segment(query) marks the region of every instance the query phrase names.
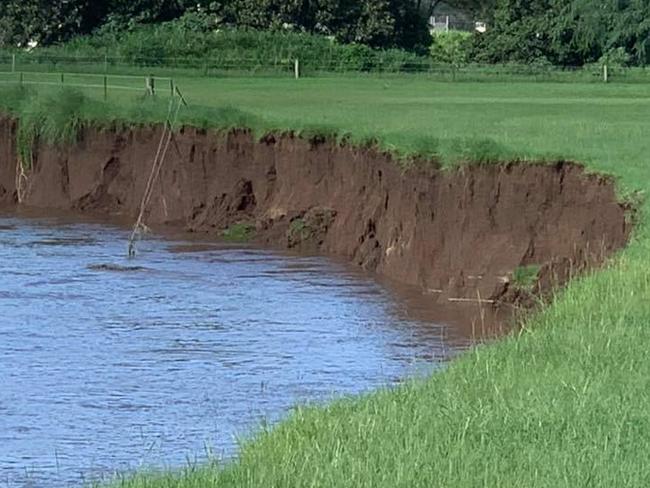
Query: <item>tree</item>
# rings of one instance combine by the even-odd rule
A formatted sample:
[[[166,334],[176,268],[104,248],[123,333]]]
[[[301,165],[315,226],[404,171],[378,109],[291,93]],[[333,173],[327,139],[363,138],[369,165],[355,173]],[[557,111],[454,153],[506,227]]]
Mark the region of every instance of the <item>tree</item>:
[[[106,2],[107,8],[105,14],[106,20],[126,25],[130,24],[145,23],[152,23],[170,20],[174,19],[180,16],[189,8],[194,6],[197,2],[185,0],[110,0]]]
[[[650,2],[642,0],[499,0],[493,12],[492,21],[487,33],[474,38],[473,58],[478,61],[497,62],[509,61],[528,62],[539,60],[570,66],[577,66],[606,59],[618,63],[629,62],[640,65],[650,63]]]
[[[99,2],[88,0],[0,0],[0,45],[24,45],[32,39],[44,44],[63,42],[77,35],[88,34],[104,24],[106,29],[118,31],[139,24],[161,22],[177,18],[189,11],[199,11],[215,16],[223,23],[234,26],[261,29],[281,29],[292,28],[301,31],[333,35],[340,41],[361,43],[376,47],[396,47],[422,51],[426,50],[430,41],[426,26],[426,20],[419,15],[413,0],[215,0],[201,7],[195,0],[110,0]]]
[[[91,8],[90,0],[61,0],[52,2],[45,0],[1,0],[0,5],[0,45],[25,45],[32,40],[44,45],[66,39],[78,33],[88,32],[87,27],[96,25],[99,20],[96,9]]]
[[[241,27],[250,27],[258,29],[280,29],[289,28],[314,33],[332,35],[342,42],[356,42],[375,47],[396,47],[424,51],[430,42],[425,19],[420,16],[412,0],[234,0],[220,0],[210,3],[210,11],[219,17],[226,24]]]
[[[0,0],[0,45],[18,45],[23,46],[32,40],[42,44],[51,44],[64,41],[78,35],[88,34],[107,21],[127,23],[135,23],[153,22],[174,19],[195,3],[184,0],[112,0],[96,2],[88,0]]]

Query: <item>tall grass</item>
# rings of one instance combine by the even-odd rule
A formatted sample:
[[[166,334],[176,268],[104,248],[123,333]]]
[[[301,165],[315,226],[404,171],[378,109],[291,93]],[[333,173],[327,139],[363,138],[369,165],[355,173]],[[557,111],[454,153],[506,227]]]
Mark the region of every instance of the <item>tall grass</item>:
[[[17,144],[19,156],[25,170],[31,166],[33,148],[40,142],[51,145],[72,144],[76,142],[83,128],[91,126],[96,128],[117,127],[127,127],[136,124],[157,124],[164,123],[168,116],[169,100],[142,96],[130,97],[125,103],[113,104],[89,95],[77,88],[57,88],[42,90],[13,86],[0,89],[0,109],[18,118]],[[245,128],[254,130],[262,125],[259,118],[230,106],[225,105],[220,107],[189,106],[182,114],[179,120],[183,124],[199,128]]]

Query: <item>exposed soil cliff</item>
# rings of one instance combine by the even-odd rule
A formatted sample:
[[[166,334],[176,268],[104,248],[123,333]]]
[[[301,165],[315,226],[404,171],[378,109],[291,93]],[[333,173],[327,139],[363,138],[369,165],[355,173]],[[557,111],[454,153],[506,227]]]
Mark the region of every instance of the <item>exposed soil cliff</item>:
[[[631,229],[625,206],[617,202],[612,180],[585,173],[580,166],[559,161],[556,165],[512,164],[472,166],[441,172],[431,164],[402,170],[390,155],[371,148],[359,148],[324,140],[305,140],[289,135],[269,135],[259,141],[246,131],[222,133],[185,128],[176,133],[156,187],[147,219],[150,224],[181,223],[191,230],[216,234],[235,223],[245,222],[255,226],[258,239],[273,245],[312,250],[342,257],[400,282],[417,285],[441,299],[453,298],[512,299],[521,294],[520,284],[513,282],[513,272],[524,265],[539,265],[538,282],[544,287],[565,281],[572,271],[599,262],[626,243]],[[61,148],[36,146],[33,163],[22,204],[47,209],[69,209],[107,214],[136,215],[161,135],[161,127],[106,131],[84,129],[77,144]],[[0,203],[16,204],[16,174],[15,121],[0,120]]]

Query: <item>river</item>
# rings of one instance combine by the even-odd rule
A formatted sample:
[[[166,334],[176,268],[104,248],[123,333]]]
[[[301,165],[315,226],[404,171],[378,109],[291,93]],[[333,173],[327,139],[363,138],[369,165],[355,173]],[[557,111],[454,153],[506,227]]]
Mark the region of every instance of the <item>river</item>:
[[[394,384],[404,378],[432,371],[453,353],[469,343],[449,327],[411,316],[404,301],[367,275],[326,258],[292,256],[251,247],[204,243],[151,236],[139,244],[136,260],[125,259],[128,230],[110,225],[49,218],[26,218],[0,215],[0,486],[52,488],[79,486],[138,468],[172,468],[213,456],[227,458],[236,453],[237,439],[250,435],[260,424],[280,420],[296,404],[318,402]]]

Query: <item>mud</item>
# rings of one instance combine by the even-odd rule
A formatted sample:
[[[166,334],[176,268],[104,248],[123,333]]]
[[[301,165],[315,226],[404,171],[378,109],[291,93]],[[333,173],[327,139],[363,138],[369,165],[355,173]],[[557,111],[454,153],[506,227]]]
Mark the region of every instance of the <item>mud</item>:
[[[247,131],[215,132],[184,127],[175,135],[145,220],[150,225],[180,225],[191,231],[218,236],[235,223],[255,226],[255,240],[265,245],[337,256],[399,283],[416,286],[441,304],[458,299],[485,304],[526,301],[531,292],[512,280],[517,268],[532,265],[539,267],[535,293],[559,285],[584,268],[598,264],[627,243],[631,229],[628,206],[618,203],[612,179],[587,173],[580,165],[560,161],[555,164],[516,163],[468,166],[455,170],[439,170],[433,162],[417,161],[404,171],[391,155],[370,147],[357,147],[328,140],[305,140],[290,134],[267,135],[260,141]],[[77,144],[64,147],[37,146],[22,205],[44,209],[77,211],[92,215],[107,215],[135,219],[161,134],[161,127],[142,127],[128,130],[83,129]],[[15,121],[3,118],[0,122],[0,204],[17,205]]]

